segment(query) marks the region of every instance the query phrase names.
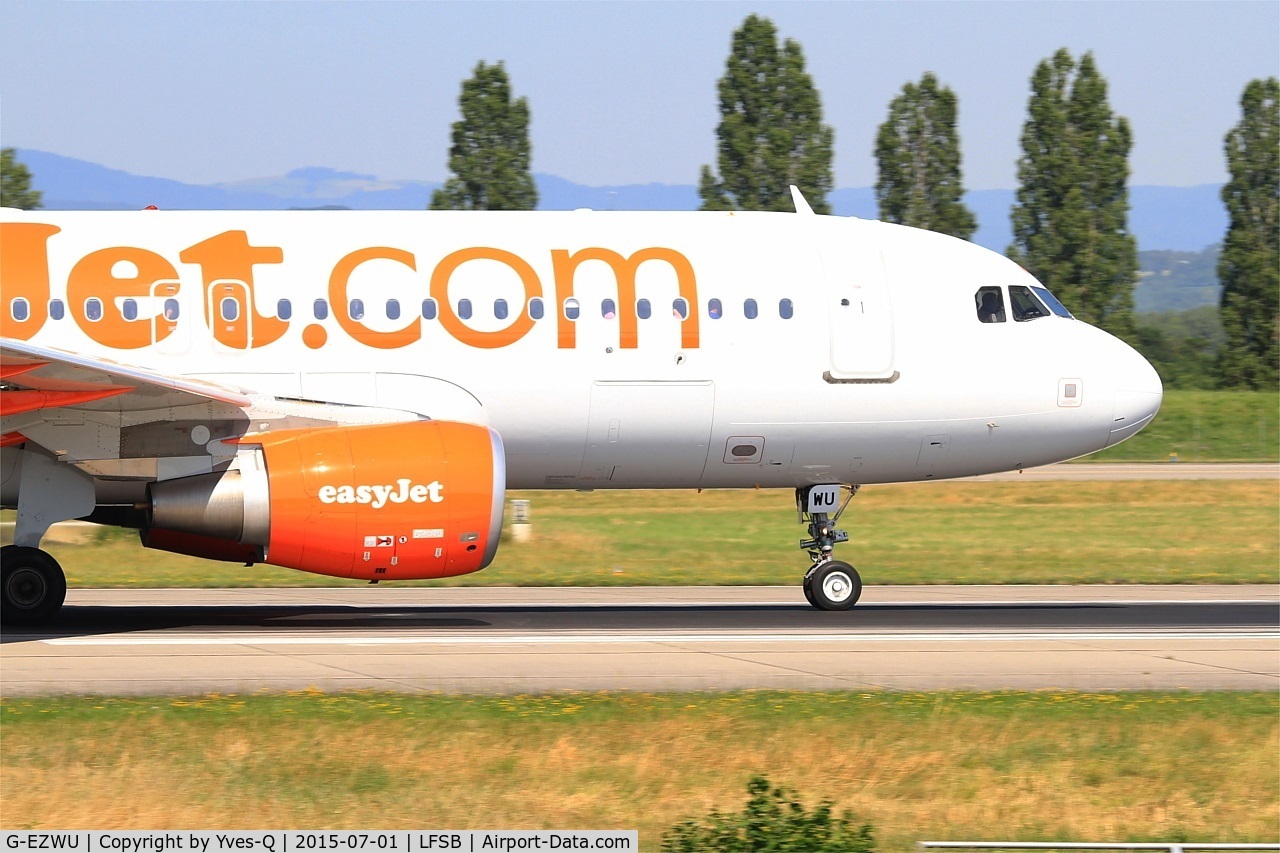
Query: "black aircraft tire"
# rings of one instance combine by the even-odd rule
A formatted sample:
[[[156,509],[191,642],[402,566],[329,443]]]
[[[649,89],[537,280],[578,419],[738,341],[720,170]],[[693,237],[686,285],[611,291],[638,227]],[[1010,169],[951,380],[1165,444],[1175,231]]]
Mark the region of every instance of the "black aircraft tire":
[[[842,611],[850,609],[859,599],[862,589],[862,581],[856,569],[848,563],[833,560],[822,564],[814,570],[807,585],[815,607],[828,611]]]
[[[811,584],[813,570],[810,570],[805,576],[802,585],[804,595],[809,604],[814,607],[818,606],[814,597]]]
[[[49,554],[37,548],[10,545],[0,548],[0,621],[7,625],[40,625],[51,621],[62,607],[66,593],[66,579],[61,567]]]

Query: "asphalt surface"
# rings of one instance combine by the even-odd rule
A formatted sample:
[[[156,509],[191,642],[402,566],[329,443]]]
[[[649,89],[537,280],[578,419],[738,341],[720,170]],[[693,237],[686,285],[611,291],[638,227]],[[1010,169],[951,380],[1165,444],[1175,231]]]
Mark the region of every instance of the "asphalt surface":
[[[0,696],[63,694],[185,694],[314,688],[479,693],[571,690],[868,689],[1279,689],[1280,685],[1280,585],[1236,586],[872,587],[853,611],[826,614],[807,607],[798,588],[675,588],[503,589],[341,588],[303,590],[72,590],[61,621],[51,630],[0,632]]]

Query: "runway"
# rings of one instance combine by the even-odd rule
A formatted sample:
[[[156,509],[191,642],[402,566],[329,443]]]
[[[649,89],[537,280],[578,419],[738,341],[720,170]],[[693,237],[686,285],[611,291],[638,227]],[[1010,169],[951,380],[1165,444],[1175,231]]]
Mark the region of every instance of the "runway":
[[[951,586],[868,588],[857,608],[841,614],[811,610],[795,588],[368,588],[216,590],[72,590],[57,630],[4,631],[0,648],[0,695],[241,693],[297,689],[473,693],[619,690],[836,689],[1279,689],[1280,685],[1280,585],[1253,586]]]

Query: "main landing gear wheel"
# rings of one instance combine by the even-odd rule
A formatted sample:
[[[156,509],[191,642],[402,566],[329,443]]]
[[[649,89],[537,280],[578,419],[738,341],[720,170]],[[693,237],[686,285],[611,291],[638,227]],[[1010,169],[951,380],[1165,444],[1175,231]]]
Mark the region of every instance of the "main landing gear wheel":
[[[854,567],[842,561],[832,560],[814,566],[806,576],[804,584],[806,596],[812,605],[820,609],[830,611],[841,611],[850,609],[859,600],[862,589],[862,582],[860,576]]]
[[[7,625],[37,625],[46,623],[54,618],[64,602],[66,593],[66,579],[61,567],[49,554],[37,548],[10,545],[0,548],[0,619]]]

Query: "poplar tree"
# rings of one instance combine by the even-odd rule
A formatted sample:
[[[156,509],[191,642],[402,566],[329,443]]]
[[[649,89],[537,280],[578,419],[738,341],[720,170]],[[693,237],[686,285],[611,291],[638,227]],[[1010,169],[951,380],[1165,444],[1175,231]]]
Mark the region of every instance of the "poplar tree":
[[[961,155],[956,129],[957,99],[949,88],[941,86],[933,73],[927,72],[918,85],[908,82],[890,104],[888,118],[879,128],[876,143],[878,171],[876,190],[880,219],[926,229],[965,239],[971,238],[977,224],[974,215],[962,202]]]
[[[16,159],[16,149],[9,147],[0,149],[0,207],[6,207],[30,210],[41,207],[41,192],[31,189],[31,176],[25,165]]]
[[[1218,369],[1223,385],[1273,390],[1277,387],[1280,325],[1280,216],[1277,201],[1280,194],[1280,83],[1274,77],[1249,81],[1241,97],[1242,119],[1224,138],[1230,178],[1221,191],[1229,216],[1229,224],[1218,266],[1218,277],[1223,286],[1219,310],[1227,340]]]
[[[833,130],[822,122],[821,98],[806,70],[801,46],[789,38],[779,47],[776,28],[770,20],[751,14],[734,34],[724,76],[717,83],[721,120],[717,128],[717,177],[709,166],[702,166],[699,187],[703,210],[765,210],[788,211],[793,209],[789,185],[799,186],[816,213],[830,212],[826,197],[833,187]]]
[[[462,83],[460,102],[462,119],[452,125],[448,165],[453,175],[433,194],[429,207],[436,210],[533,210],[537,204],[537,190],[530,171],[531,147],[528,134],[530,111],[525,98],[513,99],[507,73],[501,61],[491,66],[482,61],[476,66],[473,76]]]
[[[1128,120],[1113,115],[1107,100],[1107,86],[1096,67],[1092,54],[1087,52],[1077,65],[1065,47],[1038,65],[1032,77],[1027,119],[1021,137],[1023,153],[1018,162],[1019,189],[1012,217],[1014,240],[1007,254],[1043,282],[1075,316],[1124,338],[1133,339],[1133,292],[1138,270],[1136,243],[1128,228],[1128,156],[1132,143]]]

